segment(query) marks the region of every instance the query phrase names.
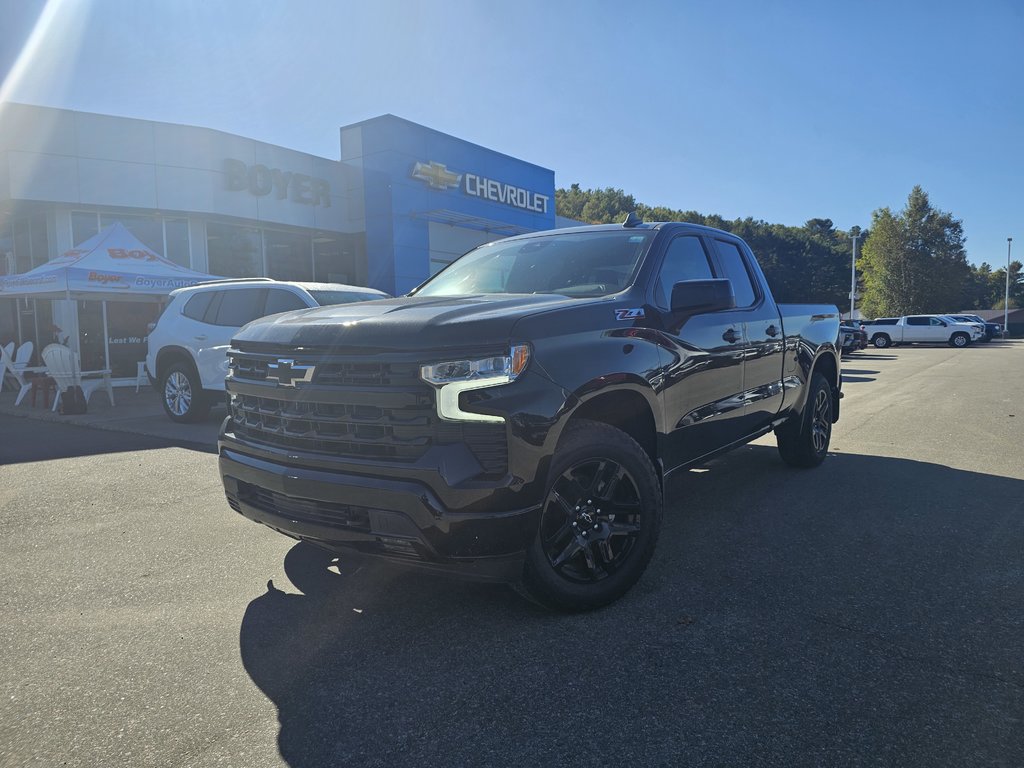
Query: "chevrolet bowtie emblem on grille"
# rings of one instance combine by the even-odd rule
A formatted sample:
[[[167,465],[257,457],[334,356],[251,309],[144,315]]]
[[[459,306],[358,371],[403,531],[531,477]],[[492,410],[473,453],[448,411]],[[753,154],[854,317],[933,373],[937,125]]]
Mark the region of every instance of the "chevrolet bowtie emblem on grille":
[[[442,190],[459,186],[462,175],[450,172],[445,165],[437,162],[433,161],[427,163],[416,162],[412,172],[412,177],[426,182],[433,188]]]
[[[295,387],[297,382],[311,383],[315,370],[315,366],[309,365],[296,365],[293,359],[279,359],[276,363],[267,363],[266,381],[276,381],[281,387]]]

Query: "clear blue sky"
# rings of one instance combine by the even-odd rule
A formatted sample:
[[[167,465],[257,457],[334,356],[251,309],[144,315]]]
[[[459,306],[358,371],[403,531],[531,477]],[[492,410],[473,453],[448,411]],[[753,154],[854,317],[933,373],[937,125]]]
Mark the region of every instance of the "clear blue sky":
[[[1024,54],[1024,2],[1011,2],[689,2],[438,1],[286,2],[183,0],[49,0],[0,0],[0,65],[8,74],[0,96],[7,100],[210,127],[333,158],[339,157],[339,126],[389,112],[552,169],[558,186],[618,187],[646,203],[795,225],[813,217],[829,217],[841,228],[870,225],[872,210],[884,206],[901,208],[913,184],[923,185],[935,205],[963,219],[970,261],[1005,264],[1007,235],[1017,237],[1016,259],[1024,254]],[[38,18],[53,18],[33,46],[17,59]]]

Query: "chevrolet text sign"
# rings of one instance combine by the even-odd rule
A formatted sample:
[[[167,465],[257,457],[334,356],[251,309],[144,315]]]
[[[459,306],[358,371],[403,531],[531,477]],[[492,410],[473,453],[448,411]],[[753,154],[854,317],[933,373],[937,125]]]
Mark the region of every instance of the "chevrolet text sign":
[[[459,174],[451,171],[443,164],[432,161],[428,163],[416,162],[412,172],[413,177],[425,182],[435,189],[444,189],[458,187],[467,195],[477,197],[541,214],[547,213],[550,197],[542,194],[506,183],[468,173]]]
[[[307,205],[330,207],[330,187],[327,180],[313,177],[305,174],[289,172],[259,164],[251,166],[240,160],[228,158],[224,160],[225,188],[230,191],[240,191],[247,190],[255,196],[266,196],[272,193],[280,200],[290,198],[292,202]]]

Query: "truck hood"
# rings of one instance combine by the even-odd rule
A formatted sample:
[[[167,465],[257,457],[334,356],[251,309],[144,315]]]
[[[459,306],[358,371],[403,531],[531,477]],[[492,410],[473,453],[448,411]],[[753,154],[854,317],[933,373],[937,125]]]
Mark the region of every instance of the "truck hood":
[[[488,347],[508,343],[513,326],[518,320],[529,315],[561,308],[578,307],[601,300],[581,299],[549,294],[535,295],[500,294],[450,297],[408,297],[328,306],[273,315],[253,321],[238,331],[234,337],[235,341],[301,347],[368,348],[402,350]]]

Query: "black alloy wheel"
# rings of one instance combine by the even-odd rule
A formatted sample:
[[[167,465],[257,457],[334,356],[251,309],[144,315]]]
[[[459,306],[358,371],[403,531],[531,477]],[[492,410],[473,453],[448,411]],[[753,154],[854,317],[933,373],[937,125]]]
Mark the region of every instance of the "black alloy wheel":
[[[634,478],[624,466],[613,460],[605,458],[588,458],[569,467],[555,481],[545,501],[542,515],[540,535],[545,554],[551,567],[566,580],[581,583],[599,582],[613,574],[625,563],[636,544],[641,528],[641,503]]]
[[[812,376],[809,388],[808,398],[800,418],[791,420],[776,429],[777,444],[780,455],[787,464],[797,467],[810,468],[820,465],[827,455],[832,429],[833,402],[829,384],[821,373],[815,372]]]
[[[660,482],[648,455],[630,436],[607,424],[581,420],[569,427],[553,459],[547,490],[541,509],[537,535],[528,551],[521,588],[534,600],[555,609],[569,611],[587,610],[606,605],[626,593],[641,576],[653,553],[661,523],[662,511]]]

